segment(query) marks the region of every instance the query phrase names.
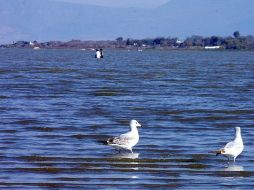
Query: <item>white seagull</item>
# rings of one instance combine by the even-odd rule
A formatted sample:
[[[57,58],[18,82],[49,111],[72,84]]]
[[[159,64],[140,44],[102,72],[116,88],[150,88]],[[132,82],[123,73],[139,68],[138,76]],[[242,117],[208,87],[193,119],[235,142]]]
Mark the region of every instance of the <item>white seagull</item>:
[[[135,120],[131,120],[129,125],[131,130],[128,132],[119,136],[120,137],[114,137],[110,138],[107,140],[107,144],[114,147],[118,149],[122,149],[129,150],[133,153],[132,151],[132,147],[134,146],[138,143],[139,139],[139,135],[137,127],[141,127],[141,125]]]
[[[224,148],[223,148],[219,150],[213,152],[216,153],[216,156],[220,154],[228,158],[228,165],[229,163],[230,158],[233,158],[235,164],[236,157],[241,154],[242,150],[243,152],[244,147],[241,135],[241,131],[240,127],[235,127],[235,139],[232,141],[226,144]]]

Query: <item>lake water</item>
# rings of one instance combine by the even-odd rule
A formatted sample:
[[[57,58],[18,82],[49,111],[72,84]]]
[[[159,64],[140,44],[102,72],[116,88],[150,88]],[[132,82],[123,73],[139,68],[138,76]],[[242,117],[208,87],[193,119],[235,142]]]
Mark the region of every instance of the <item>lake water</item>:
[[[254,183],[254,52],[242,51],[142,51],[106,50],[104,59],[96,60],[92,51],[69,50],[44,50],[0,49],[0,188],[25,189],[43,189],[47,188],[64,189],[177,189],[254,189]],[[112,148],[99,142],[110,136],[118,135],[129,130],[128,124],[131,119],[137,119],[143,127],[139,129],[140,141],[133,149],[134,153],[119,153]],[[234,138],[234,128],[237,126],[241,127],[245,149],[236,161],[236,165],[227,166],[226,158],[207,153],[211,151],[220,148]]]

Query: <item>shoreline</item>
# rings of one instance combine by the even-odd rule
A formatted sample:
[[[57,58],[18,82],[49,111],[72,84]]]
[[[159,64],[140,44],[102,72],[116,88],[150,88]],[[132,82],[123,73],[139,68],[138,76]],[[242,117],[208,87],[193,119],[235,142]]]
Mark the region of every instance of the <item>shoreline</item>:
[[[214,49],[196,48],[143,48],[145,49],[139,48],[141,49],[135,48],[112,48],[104,47],[101,49],[106,50],[127,51],[141,51],[139,52],[146,51],[201,51],[216,52],[221,51],[219,52],[228,51],[240,51],[244,52],[245,51],[249,51],[253,52],[254,50],[254,49],[224,49],[226,48]],[[87,51],[96,51],[94,50],[89,48],[83,49],[85,48],[73,47],[48,47],[44,48],[42,47],[34,49],[35,48],[29,47],[2,47],[0,44],[0,50],[9,50],[13,49],[20,50],[31,50],[35,51],[46,50],[70,50]],[[98,48],[93,48],[96,49]]]
[[[228,37],[224,39],[220,38],[217,39],[216,44],[214,41],[214,37],[211,37],[209,43],[204,41],[208,38],[201,39],[201,37],[192,37],[185,40],[181,41],[176,38],[163,38],[135,40],[135,39],[130,40],[130,39],[125,40],[121,39],[102,41],[89,41],[73,40],[65,42],[61,41],[50,41],[46,42],[30,41],[19,41],[8,44],[0,44],[1,49],[17,48],[24,49],[80,49],[84,50],[107,49],[114,49],[137,50],[141,51],[153,49],[158,50],[197,50],[218,51],[225,50],[254,50],[254,36],[247,36],[238,38]]]

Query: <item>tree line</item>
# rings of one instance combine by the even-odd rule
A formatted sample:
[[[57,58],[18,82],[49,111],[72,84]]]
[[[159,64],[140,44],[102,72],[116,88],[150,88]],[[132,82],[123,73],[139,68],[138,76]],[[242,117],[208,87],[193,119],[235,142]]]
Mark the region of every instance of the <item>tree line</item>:
[[[42,42],[42,43],[35,41],[31,42],[25,41],[21,41],[13,42],[12,44],[0,45],[1,48],[31,48],[35,46],[37,47],[44,48],[87,48],[93,49],[96,48],[115,48],[138,49],[154,49],[152,48],[161,49],[203,49],[206,47],[216,47],[222,49],[248,50],[254,50],[254,36],[250,35],[246,36],[241,36],[239,31],[235,31],[232,36],[225,37],[215,36],[206,37],[195,35],[188,37],[184,40],[179,40],[178,38],[164,37],[149,38],[141,39],[134,39],[130,38],[124,39],[123,37],[119,37],[114,40],[94,41],[89,41],[73,40],[66,42],[56,41]]]
[[[195,35],[188,37],[184,40],[182,41],[177,38],[175,38],[167,37],[169,38],[161,37],[138,40],[129,38],[125,40],[124,41],[122,37],[117,38],[116,40],[118,43],[119,47],[126,46],[150,47],[169,48],[175,48],[196,49],[202,49],[207,46],[213,47],[214,46],[218,46],[222,49],[248,50],[254,50],[254,36],[250,35],[246,36],[241,36],[239,31],[234,31],[233,36],[225,37],[216,36],[206,37]]]

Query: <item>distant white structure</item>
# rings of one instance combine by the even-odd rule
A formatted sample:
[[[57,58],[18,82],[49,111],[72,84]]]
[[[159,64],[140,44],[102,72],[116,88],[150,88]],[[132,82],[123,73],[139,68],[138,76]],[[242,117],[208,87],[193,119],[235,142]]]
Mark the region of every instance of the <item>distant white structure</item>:
[[[208,49],[218,49],[222,47],[218,46],[206,46],[203,48]]]
[[[30,47],[34,49],[35,50],[39,50],[41,48],[35,45],[39,45],[38,44],[35,40],[34,42],[30,41],[29,43]]]
[[[30,46],[34,46],[35,45],[31,40],[29,43]]]
[[[178,45],[183,43],[183,42],[177,39],[176,41],[176,45],[177,43]]]

